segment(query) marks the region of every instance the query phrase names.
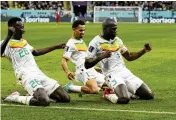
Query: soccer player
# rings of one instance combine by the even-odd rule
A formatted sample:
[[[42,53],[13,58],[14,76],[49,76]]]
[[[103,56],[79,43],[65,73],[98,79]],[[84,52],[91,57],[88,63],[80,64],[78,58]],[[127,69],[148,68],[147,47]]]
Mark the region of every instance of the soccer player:
[[[59,7],[56,11],[56,24],[57,22],[58,26],[61,21],[60,18],[61,20],[60,15],[60,9]]]
[[[145,44],[143,49],[137,52],[129,52],[126,46],[125,46],[120,38],[116,36],[117,28],[116,22],[112,19],[108,18],[102,24],[102,33],[99,35],[95,36],[91,42],[89,44],[88,51],[87,55],[88,57],[85,62],[85,68],[89,69],[95,65],[99,62],[100,63],[100,67],[102,70],[105,76],[105,81],[106,81],[109,88],[113,89],[116,95],[117,95],[117,99],[116,103],[125,104],[127,104],[130,100],[130,96],[128,93],[128,91],[140,97],[140,99],[144,99],[147,100],[155,98],[152,92],[148,86],[139,78],[132,74],[130,70],[126,68],[125,64],[122,58],[122,55],[127,61],[132,61],[137,59],[146,53],[150,51],[151,51],[151,45],[147,43]],[[109,98],[107,93],[105,96],[106,99],[111,99]]]
[[[84,68],[85,57],[87,57],[87,47],[85,43],[82,38],[83,38],[85,31],[85,23],[81,20],[75,20],[72,25],[72,29],[73,33],[72,38],[69,39],[66,45],[62,60],[62,66],[67,76],[70,80],[77,80],[83,83],[85,85],[83,86],[78,86],[71,84],[67,84],[67,86],[65,86],[65,90],[70,91],[78,92],[82,92],[87,93],[94,94],[98,93],[101,86],[103,85],[104,81],[104,75],[101,74],[97,72],[94,68],[86,69]],[[75,73],[70,71],[68,67],[67,62],[70,60],[75,66],[76,71]]]
[[[47,53],[57,49],[61,49],[65,47],[65,43],[60,43],[60,44],[45,48],[41,49],[35,49],[31,46],[28,43],[23,37],[24,29],[24,25],[21,19],[16,17],[12,17],[8,22],[8,34],[5,40],[1,41],[1,56],[5,57],[11,61],[14,69],[15,75],[17,78],[22,84],[25,90],[27,90],[28,94],[30,94],[30,96],[20,96],[19,92],[15,92],[10,95],[6,97],[4,101],[8,101],[21,103],[29,105],[40,106],[48,106],[50,102],[49,98],[53,99],[57,102],[69,102],[70,98],[66,91],[59,85],[57,81],[46,76],[38,67],[35,61],[33,56],[39,56]]]

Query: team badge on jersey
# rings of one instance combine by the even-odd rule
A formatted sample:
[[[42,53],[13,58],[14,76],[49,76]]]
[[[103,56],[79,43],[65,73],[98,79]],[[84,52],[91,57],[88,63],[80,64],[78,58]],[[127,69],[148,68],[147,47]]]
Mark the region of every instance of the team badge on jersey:
[[[93,45],[92,47],[91,45],[88,50],[90,52],[92,52],[94,49]]]

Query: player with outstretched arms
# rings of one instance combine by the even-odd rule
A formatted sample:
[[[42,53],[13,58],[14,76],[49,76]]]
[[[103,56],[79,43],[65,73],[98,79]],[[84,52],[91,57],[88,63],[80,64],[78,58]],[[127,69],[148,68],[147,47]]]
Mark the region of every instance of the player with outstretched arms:
[[[103,22],[102,27],[102,33],[99,35],[95,36],[91,42],[89,44],[88,53],[88,57],[85,62],[85,68],[89,69],[98,63],[100,64],[100,68],[101,68],[105,76],[105,80],[109,88],[111,88],[115,93],[117,95],[112,98],[111,94],[108,94],[104,95],[104,97],[114,103],[126,104],[130,101],[130,97],[129,92],[136,95],[140,97],[140,99],[144,99],[146,100],[155,98],[152,92],[148,86],[139,78],[132,74],[130,70],[126,68],[125,64],[122,58],[122,55],[127,61],[132,61],[137,59],[143,55],[151,50],[150,44],[146,43],[143,49],[138,52],[129,52],[126,46],[125,46],[120,38],[116,36],[117,28],[116,22],[112,19],[108,18]]]
[[[69,102],[70,98],[66,91],[59,85],[57,81],[46,76],[38,67],[35,61],[34,56],[39,56],[47,53],[57,49],[62,49],[65,47],[65,43],[60,43],[60,44],[45,48],[39,49],[35,49],[31,46],[28,43],[23,37],[24,29],[24,25],[21,19],[16,17],[12,18],[8,21],[8,34],[5,40],[1,41],[1,57],[5,57],[11,61],[13,66],[16,78],[21,82],[25,90],[28,92],[29,96],[20,96],[19,92],[14,92],[10,95],[6,97],[4,101],[16,102],[25,104],[29,105],[40,106],[48,106],[50,102],[49,98],[53,99],[57,102]]]

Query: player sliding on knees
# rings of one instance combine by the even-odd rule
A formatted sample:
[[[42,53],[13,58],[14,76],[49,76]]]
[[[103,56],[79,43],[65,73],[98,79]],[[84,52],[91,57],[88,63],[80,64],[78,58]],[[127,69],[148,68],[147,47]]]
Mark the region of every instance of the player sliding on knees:
[[[116,96],[113,98],[107,95],[110,95],[110,93],[104,95],[106,99],[108,99],[115,103],[126,104],[130,101],[130,96],[128,92],[129,92],[138,96],[142,99],[143,99],[147,100],[155,98],[152,92],[148,86],[139,78],[134,75],[129,69],[127,69],[123,60],[122,55],[126,60],[131,61],[138,59],[140,57],[151,50],[151,46],[147,43],[145,44],[143,49],[138,52],[129,52],[126,46],[124,46],[122,40],[118,37],[116,36],[117,28],[116,22],[112,19],[107,18],[103,23],[102,26],[102,33],[99,35],[95,36],[91,42],[89,43],[88,52],[88,57],[85,62],[85,68],[89,69],[98,63],[100,63],[100,67],[102,70],[105,76],[105,80],[109,88],[110,88],[115,91]]]
[[[69,102],[70,98],[66,91],[59,85],[57,81],[46,76],[38,67],[35,61],[33,56],[39,56],[47,53],[57,49],[62,49],[65,47],[65,43],[63,43],[49,47],[41,49],[35,49],[31,46],[29,45],[27,41],[23,39],[24,28],[24,24],[20,18],[14,17],[15,18],[11,18],[8,22],[8,34],[5,40],[1,41],[1,54],[2,58],[3,56],[9,59],[12,63],[15,73],[15,75],[17,78],[22,84],[24,88],[28,93],[31,96],[20,96],[19,92],[15,92],[10,95],[6,97],[4,101],[16,102],[25,104],[29,105],[40,106],[47,106],[50,104],[49,97],[57,102]]]
[[[67,76],[70,80],[77,80],[83,83],[84,85],[85,86],[81,86],[73,85],[73,83],[70,83],[65,86],[64,87],[65,90],[69,92],[71,91],[74,92],[82,92],[91,94],[95,94],[99,92],[100,88],[104,83],[104,75],[101,74],[97,72],[94,68],[86,69],[85,69],[84,65],[85,59],[87,56],[87,47],[82,38],[83,38],[85,31],[85,23],[81,20],[75,20],[72,25],[72,29],[73,33],[72,38],[69,39],[66,45],[62,60],[62,66]],[[70,71],[68,67],[67,62],[70,60],[75,66],[76,71],[75,73]]]

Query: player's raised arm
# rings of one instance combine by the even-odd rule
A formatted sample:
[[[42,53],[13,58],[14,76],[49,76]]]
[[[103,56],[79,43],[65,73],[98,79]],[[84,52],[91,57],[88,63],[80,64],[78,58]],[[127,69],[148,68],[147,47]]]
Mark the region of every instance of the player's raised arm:
[[[126,51],[126,52],[122,54],[125,59],[129,61],[131,61],[135,60],[139,58],[147,52],[151,51],[152,49],[150,44],[148,43],[145,44],[143,49],[137,52],[132,52]]]
[[[32,52],[32,53],[34,56],[38,56],[43,55],[54,50],[59,49],[63,49],[65,47],[65,43],[60,43],[60,44],[52,46],[46,48],[38,49],[34,49]]]
[[[8,33],[4,41],[2,42],[1,47],[1,56],[2,56],[4,52],[7,45],[7,44],[13,35],[13,34],[15,31],[16,30],[12,27],[8,27]]]

